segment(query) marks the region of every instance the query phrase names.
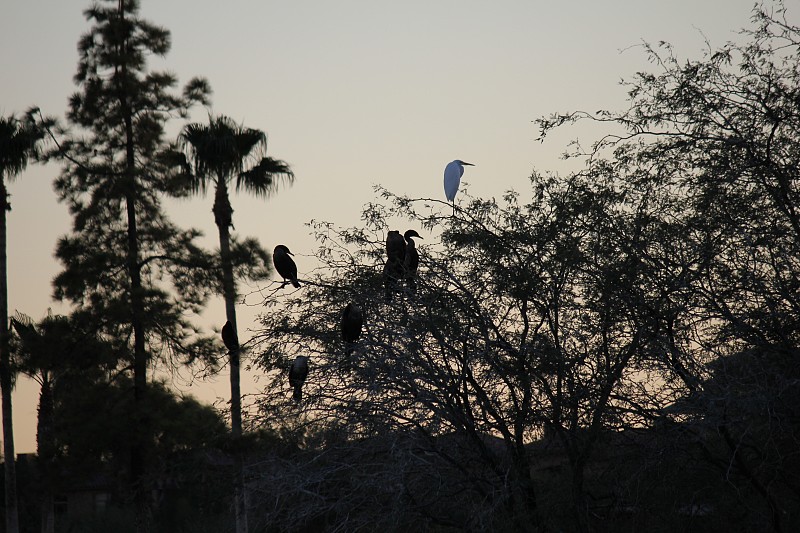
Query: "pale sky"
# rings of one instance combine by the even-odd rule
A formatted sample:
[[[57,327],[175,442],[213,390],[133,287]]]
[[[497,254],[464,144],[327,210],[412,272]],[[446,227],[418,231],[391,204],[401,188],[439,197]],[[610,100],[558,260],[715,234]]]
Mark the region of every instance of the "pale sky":
[[[567,171],[559,156],[579,130],[564,131],[540,145],[534,119],[557,111],[619,109],[625,105],[625,90],[618,82],[640,71],[652,69],[638,43],[670,41],[681,58],[700,59],[707,38],[713,48],[738,38],[737,29],[748,26],[754,0],[680,0],[464,1],[409,0],[394,2],[359,0],[278,2],[274,1],[142,0],[141,16],[172,31],[173,48],[165,60],[155,59],[152,66],[175,72],[183,84],[195,75],[207,77],[214,91],[212,111],[268,133],[270,156],[288,161],[296,173],[296,183],[267,201],[233,196],[234,224],[240,235],[256,236],[268,250],[283,242],[295,253],[301,277],[313,268],[307,255],[317,248],[305,224],[314,218],[343,226],[357,225],[362,205],[375,200],[372,186],[378,183],[396,194],[443,199],[442,180],[444,165],[455,158],[475,163],[463,176],[473,196],[498,197],[511,187],[525,192],[531,170]],[[32,105],[39,106],[45,114],[63,118],[69,96],[77,90],[72,80],[77,64],[76,42],[89,26],[82,13],[91,3],[77,0],[5,0],[0,8],[0,115],[21,114]],[[72,224],[65,206],[58,204],[51,186],[59,167],[30,166],[10,187],[12,209],[8,217],[9,308],[40,320],[51,306],[56,313],[67,310],[51,300],[51,281],[60,268],[53,256],[56,241]],[[15,441],[17,453],[34,452],[38,385],[22,379],[14,393]],[[208,247],[217,246],[210,197],[170,204],[170,214],[179,224],[203,229]],[[229,396],[228,375],[220,375],[211,383],[177,386],[209,402]],[[240,339],[249,339],[259,308],[239,308]],[[199,322],[219,326],[225,321],[222,302],[214,302]],[[244,378],[243,392],[257,391],[252,374]],[[198,108],[192,120],[206,122],[207,112]],[[789,20],[798,22],[797,10],[789,3]]]

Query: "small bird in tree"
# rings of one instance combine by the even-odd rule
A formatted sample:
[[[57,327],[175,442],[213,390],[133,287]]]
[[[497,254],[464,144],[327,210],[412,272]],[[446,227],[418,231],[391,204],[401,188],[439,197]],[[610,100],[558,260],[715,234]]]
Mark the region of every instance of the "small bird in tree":
[[[403,274],[406,246],[404,237],[396,230],[392,230],[388,232],[386,240],[386,250],[387,258],[383,272],[383,280],[385,288],[385,300],[390,302],[392,293],[398,283],[402,278]]]
[[[226,321],[226,322],[221,331],[221,336],[224,344],[229,352],[234,352],[239,349],[239,345],[237,336],[235,331],[230,321]]]
[[[475,165],[459,160],[454,160],[446,165],[444,173],[444,188],[447,200],[453,203],[453,215],[455,215],[455,211],[454,200],[459,187],[461,178],[464,172],[464,165],[471,166]]]
[[[412,229],[405,231],[404,236],[406,243],[404,266],[405,279],[409,289],[413,295],[416,291],[416,275],[419,263],[419,255],[413,237],[422,238],[415,230]]]
[[[341,322],[341,334],[346,346],[346,355],[351,354],[355,349],[353,345],[361,335],[363,324],[363,315],[361,309],[356,305],[352,303],[348,303],[343,312]]]
[[[296,288],[300,288],[300,284],[297,278],[297,267],[291,256],[293,255],[287,247],[281,244],[275,247],[273,253],[273,263],[277,271],[282,277],[284,280],[282,287],[284,287],[288,281]]]
[[[302,387],[308,375],[309,369],[307,356],[297,356],[292,363],[289,370],[289,383],[292,388],[293,386],[293,400],[298,403],[302,400]]]

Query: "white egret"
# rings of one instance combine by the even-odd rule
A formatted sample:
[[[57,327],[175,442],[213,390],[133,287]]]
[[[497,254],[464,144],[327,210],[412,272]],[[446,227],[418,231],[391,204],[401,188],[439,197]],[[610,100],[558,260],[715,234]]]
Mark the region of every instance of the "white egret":
[[[453,214],[455,214],[454,199],[459,187],[461,178],[464,172],[464,165],[475,166],[475,165],[457,159],[447,164],[444,173],[444,188],[447,200],[453,202]]]

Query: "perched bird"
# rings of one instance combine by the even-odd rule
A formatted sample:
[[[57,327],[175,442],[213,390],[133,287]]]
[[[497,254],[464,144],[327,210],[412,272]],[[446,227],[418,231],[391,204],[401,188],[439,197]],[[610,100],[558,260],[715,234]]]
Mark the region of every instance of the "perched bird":
[[[289,370],[289,383],[292,388],[293,386],[293,399],[298,403],[302,400],[302,387],[308,375],[309,369],[307,356],[297,356],[292,363]]]
[[[278,273],[283,277],[284,281],[283,286],[290,281],[295,288],[299,288],[300,284],[297,278],[297,267],[290,255],[293,255],[287,247],[281,244],[275,247],[273,253],[273,263]]]
[[[343,312],[341,320],[341,333],[346,346],[346,355],[351,354],[354,350],[353,344],[357,341],[361,333],[363,325],[363,315],[361,309],[356,305],[352,303],[348,303]]]
[[[446,165],[444,173],[444,187],[446,198],[449,201],[453,203],[453,214],[455,214],[454,199],[459,187],[461,178],[464,172],[464,165],[473,166],[473,164],[458,160],[454,160]]]
[[[405,231],[404,235],[406,246],[404,264],[404,274],[409,290],[414,294],[416,290],[416,275],[419,263],[419,255],[412,237],[422,238],[414,229]]]
[[[230,321],[226,321],[226,322],[221,331],[221,336],[224,344],[229,352],[233,352],[239,349],[239,345],[237,336],[232,325]]]
[[[385,288],[385,298],[387,302],[391,300],[392,291],[403,277],[406,243],[404,237],[396,230],[392,230],[388,232],[386,240],[386,250],[387,258],[383,272],[383,280]]]
[[[404,263],[405,270],[407,274],[415,274],[419,264],[419,253],[417,252],[415,243],[413,240],[414,237],[422,239],[422,238],[415,230],[411,229],[404,232],[404,238],[406,243]]]
[[[405,256],[406,244],[404,237],[400,235],[400,232],[396,230],[392,230],[388,232],[386,240],[386,245],[387,261],[396,261],[402,264]]]

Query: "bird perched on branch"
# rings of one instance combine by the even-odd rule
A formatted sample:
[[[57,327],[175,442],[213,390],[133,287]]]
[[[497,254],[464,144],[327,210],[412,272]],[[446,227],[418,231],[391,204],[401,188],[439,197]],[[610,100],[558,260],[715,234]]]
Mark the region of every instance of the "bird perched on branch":
[[[302,387],[308,375],[309,369],[307,356],[297,356],[292,363],[289,370],[289,383],[292,388],[293,386],[293,400],[298,403],[302,400]]]
[[[455,215],[454,199],[459,187],[461,178],[464,172],[464,165],[471,166],[475,165],[457,159],[447,164],[444,173],[444,187],[446,198],[449,201],[453,203],[453,214]]]
[[[396,230],[392,230],[388,232],[386,240],[386,251],[387,259],[383,269],[384,284],[386,293],[385,297],[387,301],[391,300],[391,295],[392,291],[403,277],[406,248],[406,243],[404,237]]]
[[[406,243],[404,265],[404,276],[409,289],[413,295],[416,290],[416,275],[419,263],[419,255],[412,237],[422,238],[415,230],[412,229],[405,231],[404,236]]]
[[[341,332],[346,348],[346,355],[351,354],[354,350],[353,344],[357,341],[361,334],[363,323],[363,315],[361,309],[356,305],[352,303],[348,303],[343,312],[341,320]]]
[[[286,246],[281,244],[275,247],[273,253],[273,263],[277,272],[281,275],[284,280],[282,287],[285,286],[288,281],[296,288],[300,288],[300,284],[297,278],[297,267],[291,256],[293,255]]]
[[[400,232],[396,230],[392,230],[388,232],[386,240],[386,246],[387,260],[398,262],[402,264],[405,256],[406,244],[404,237],[400,235]]]
[[[229,352],[233,352],[239,349],[239,345],[237,336],[235,331],[230,321],[226,321],[226,322],[221,331],[221,336],[224,344]]]

